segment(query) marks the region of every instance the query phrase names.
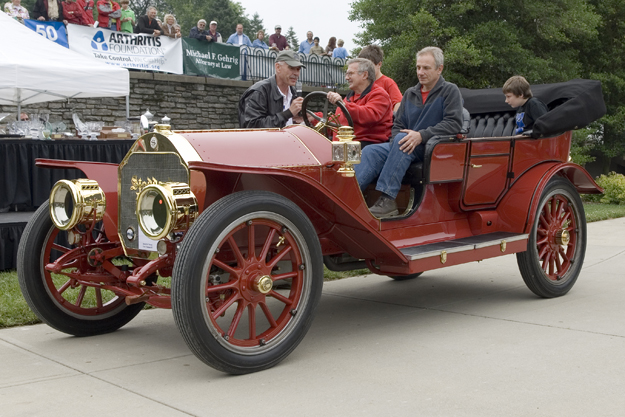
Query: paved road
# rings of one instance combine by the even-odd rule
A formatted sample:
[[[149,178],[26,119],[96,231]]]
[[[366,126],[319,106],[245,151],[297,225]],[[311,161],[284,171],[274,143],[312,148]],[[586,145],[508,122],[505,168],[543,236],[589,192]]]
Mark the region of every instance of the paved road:
[[[111,415],[158,416],[485,416],[625,416],[625,279],[625,219],[589,224],[589,245],[582,275],[573,290],[565,297],[549,300],[538,299],[525,286],[518,272],[514,255],[430,272],[413,281],[399,282],[373,275],[326,283],[316,319],[304,342],[279,366],[263,372],[237,377],[224,375],[202,364],[190,353],[177,331],[170,310],[143,311],[132,323],[112,334],[88,338],[69,337],[43,325],[0,330],[0,416],[107,416]]]

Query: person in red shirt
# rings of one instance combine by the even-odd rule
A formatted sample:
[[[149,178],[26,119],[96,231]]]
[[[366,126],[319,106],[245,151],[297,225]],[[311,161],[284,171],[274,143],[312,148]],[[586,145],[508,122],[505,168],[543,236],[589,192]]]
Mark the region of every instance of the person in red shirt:
[[[375,83],[384,89],[388,93],[391,98],[394,113],[396,112],[401,104],[402,94],[395,81],[381,72],[381,68],[384,55],[383,51],[378,45],[368,45],[362,49],[358,56],[360,58],[368,59],[373,62],[376,72],[376,79]]]
[[[76,0],[76,2],[84,11],[84,15],[88,26],[89,25],[93,25],[95,21],[94,22],[93,13],[94,1],[92,0]]]
[[[346,80],[351,91],[345,98],[344,103],[353,120],[355,139],[361,142],[361,147],[376,143],[383,143],[389,140],[393,123],[393,114],[390,97],[384,89],[375,84],[375,68],[372,62],[363,58],[356,58],[348,61],[348,68],[346,74]],[[329,102],[334,104],[342,99],[340,94],[330,91],[327,96]],[[336,113],[342,126],[347,124],[347,120],[339,107]]]
[[[74,0],[65,0],[63,3],[63,10],[64,18],[70,23],[80,25],[88,25],[87,19],[84,14],[84,9]]]

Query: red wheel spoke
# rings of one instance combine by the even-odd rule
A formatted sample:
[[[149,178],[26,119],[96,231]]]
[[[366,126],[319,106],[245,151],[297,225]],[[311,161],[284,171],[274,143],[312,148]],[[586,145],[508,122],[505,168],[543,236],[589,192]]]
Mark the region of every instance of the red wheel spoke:
[[[71,279],[67,281],[58,289],[58,293],[60,294],[64,294],[63,293],[68,287],[70,287],[71,283]]]
[[[240,250],[233,237],[231,235],[228,239],[228,242],[231,247],[232,250],[236,257],[239,266],[242,267],[246,264],[245,259],[242,254]]]
[[[208,295],[211,293],[218,292],[230,289],[234,289],[237,287],[236,282],[237,281],[232,281],[227,283],[216,285],[208,286],[206,289],[205,294]]]
[[[564,208],[564,202],[554,197],[554,201],[556,204],[554,215],[554,219],[557,220],[559,220],[562,216]]]
[[[539,244],[540,248],[538,252],[538,257],[541,261],[546,256],[548,249],[548,245],[544,245],[540,246]]]
[[[216,266],[229,273],[233,275],[238,276],[239,272],[234,268],[215,258],[214,258],[212,262],[214,266]]]
[[[286,247],[272,259],[267,263],[267,266],[271,268],[275,267],[276,264],[288,253],[293,249],[290,245]]]
[[[555,271],[558,272],[562,271],[562,265],[561,260],[559,254],[560,253],[556,253],[555,255],[554,253]]]
[[[75,304],[77,306],[81,306],[83,300],[87,289],[87,288],[88,287],[83,285],[80,291]]]
[[[560,224],[562,226],[566,225],[571,219],[571,212],[569,211],[567,211],[563,216],[561,219]]]
[[[219,317],[234,303],[240,299],[239,295],[234,294],[230,297],[217,309],[215,311],[212,315],[212,318],[215,320]]]
[[[54,249],[60,252],[65,253],[69,252],[71,249],[60,245],[56,243],[52,244],[52,249]]]
[[[275,281],[281,280],[289,278],[294,278],[298,276],[298,271],[291,271],[293,272],[282,273],[284,274],[275,275],[271,276],[272,280]]]
[[[238,304],[237,308],[231,323],[227,334],[230,337],[234,337],[234,335],[239,324],[246,306],[243,300],[240,300]]]
[[[560,247],[559,250],[560,255],[565,263],[567,264],[570,263],[570,259],[567,254],[564,248],[562,247]]]
[[[249,339],[251,340],[255,339],[256,335],[256,328],[255,311],[255,307],[251,302],[248,306],[249,329]]]
[[[96,304],[98,308],[101,308],[103,306],[101,290],[100,288],[95,287],[96,300]]]
[[[260,303],[260,306],[265,316],[269,322],[269,323],[272,328],[276,328],[277,324],[273,316],[268,307],[265,303]]]
[[[276,233],[276,229],[271,229],[263,246],[259,259],[262,260],[266,259],[269,250]]]
[[[555,219],[557,219],[557,215],[559,203],[559,201],[556,196],[555,196],[551,198],[550,203],[550,208],[551,222]]]
[[[555,273],[555,257],[553,253],[550,253],[549,270],[549,275],[554,275]]]
[[[540,225],[542,225],[542,228],[548,230],[549,228],[550,223],[549,221],[543,213],[541,213],[539,219]],[[544,211],[546,211],[545,209]]]
[[[542,268],[545,272],[546,273],[548,272],[548,268],[550,261],[551,256],[551,252],[548,251],[544,253],[544,257],[539,258],[542,260]]]
[[[293,302],[293,301],[286,297],[280,294],[273,290],[269,292],[268,295],[282,302],[287,305],[291,305]]]
[[[255,258],[255,233],[254,226],[252,223],[248,228],[248,259],[250,260],[254,260]]]

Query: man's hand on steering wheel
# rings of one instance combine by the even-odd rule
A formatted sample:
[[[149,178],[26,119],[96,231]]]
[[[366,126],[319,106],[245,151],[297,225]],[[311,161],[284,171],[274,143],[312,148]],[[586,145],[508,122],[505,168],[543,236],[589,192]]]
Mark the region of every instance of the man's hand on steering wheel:
[[[332,104],[336,104],[338,101],[342,101],[342,99],[341,95],[335,92],[329,92],[327,93],[327,97],[328,101]]]
[[[302,104],[304,99],[302,97],[298,97],[294,99],[293,99],[289,108],[293,116],[293,117],[297,117],[301,111],[302,107]]]
[[[350,114],[341,98],[340,94],[333,92],[326,93],[319,91],[314,91],[307,95],[302,105],[302,111],[305,115],[304,121],[307,126],[312,127],[320,133],[324,131],[327,138],[331,140],[333,132],[336,132],[341,125],[338,120],[337,116],[328,111],[328,103],[337,105],[341,110],[346,119],[349,126],[353,127],[353,122]],[[307,108],[310,100],[315,97],[323,98],[325,103],[321,115],[316,114]]]

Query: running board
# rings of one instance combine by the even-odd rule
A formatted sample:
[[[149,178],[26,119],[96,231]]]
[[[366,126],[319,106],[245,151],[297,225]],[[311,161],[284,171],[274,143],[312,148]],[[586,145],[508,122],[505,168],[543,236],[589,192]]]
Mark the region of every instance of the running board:
[[[501,253],[507,252],[507,245],[514,242],[525,241],[529,238],[529,234],[518,234],[503,232],[497,232],[488,234],[429,244],[403,248],[399,250],[411,261],[435,257],[441,257],[441,263],[445,263],[442,259],[453,253],[474,251],[475,250],[499,246]]]

